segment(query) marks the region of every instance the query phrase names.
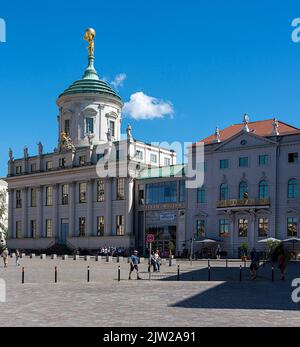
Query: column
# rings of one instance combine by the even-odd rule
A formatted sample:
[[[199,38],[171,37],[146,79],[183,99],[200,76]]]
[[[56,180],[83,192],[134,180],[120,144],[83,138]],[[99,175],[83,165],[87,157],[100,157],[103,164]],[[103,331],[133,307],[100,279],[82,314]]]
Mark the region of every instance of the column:
[[[14,236],[14,214],[13,216],[14,208],[14,191],[13,189],[9,189],[8,192],[9,196],[8,205],[8,238],[13,238]]]
[[[52,216],[52,220],[53,236],[54,238],[58,238],[59,237],[59,233],[58,214],[58,208],[59,200],[58,198],[59,186],[60,185],[57,184],[53,185],[53,197]]]
[[[128,235],[132,235],[133,233],[133,179],[134,178],[130,177],[127,179],[126,186],[126,198],[125,205],[126,203],[125,223],[125,234]]]
[[[42,238],[46,235],[44,235],[43,221],[43,186],[38,186],[40,187],[37,187],[37,225],[37,236],[41,238]]]
[[[27,224],[28,214],[28,210],[27,195],[28,189],[27,187],[23,189],[22,190],[22,234],[23,238],[29,237],[30,236],[28,231]]]
[[[105,181],[105,215],[104,220],[105,226],[104,235],[107,236],[115,235],[115,233],[113,233],[112,226],[112,180],[111,178],[107,178]]]
[[[94,219],[93,206],[93,201],[94,183],[94,179],[93,179],[87,182],[87,231],[86,229],[87,234],[85,235],[89,236],[93,236],[95,235],[94,224],[93,217]]]
[[[251,252],[251,249],[255,247],[255,228],[256,216],[254,212],[251,213],[251,217],[250,234],[250,246],[251,244],[250,250]]]
[[[75,182],[71,182],[69,185],[69,237],[74,237],[76,236],[76,232],[75,227],[76,229],[75,216],[75,201],[76,197],[75,192],[76,183]]]
[[[235,253],[234,255],[235,240],[234,236],[235,230],[235,218],[233,214],[230,219],[230,246],[231,256],[234,258]]]

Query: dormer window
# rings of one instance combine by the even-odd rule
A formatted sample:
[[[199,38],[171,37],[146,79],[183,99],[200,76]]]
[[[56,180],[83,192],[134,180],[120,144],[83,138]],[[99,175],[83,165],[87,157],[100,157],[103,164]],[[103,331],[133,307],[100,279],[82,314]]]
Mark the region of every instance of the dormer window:
[[[86,134],[93,134],[94,132],[94,119],[90,117],[89,117],[87,118],[86,119]]]
[[[80,166],[84,166],[86,163],[86,156],[80,156],[79,159],[79,164]]]
[[[22,166],[16,166],[16,173],[17,175],[22,174]]]
[[[68,135],[70,135],[70,121],[68,118],[66,121],[65,119],[64,126],[64,132]]]

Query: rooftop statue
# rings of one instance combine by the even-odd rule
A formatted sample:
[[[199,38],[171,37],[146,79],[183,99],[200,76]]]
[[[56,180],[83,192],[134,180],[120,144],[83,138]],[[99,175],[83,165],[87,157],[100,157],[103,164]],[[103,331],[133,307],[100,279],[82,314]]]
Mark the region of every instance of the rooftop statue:
[[[87,47],[89,54],[89,56],[93,57],[94,55],[94,38],[96,34],[95,30],[92,28],[88,28],[85,33],[84,38],[89,44],[89,46]]]

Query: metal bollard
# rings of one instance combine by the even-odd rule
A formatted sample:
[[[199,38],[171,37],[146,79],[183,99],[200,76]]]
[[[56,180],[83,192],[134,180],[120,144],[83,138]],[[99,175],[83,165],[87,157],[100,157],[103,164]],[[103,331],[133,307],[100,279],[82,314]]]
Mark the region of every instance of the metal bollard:
[[[274,282],[274,265],[272,265],[272,282]]]
[[[177,281],[181,280],[180,279],[180,267],[178,264],[177,271]]]
[[[120,266],[118,266],[118,282],[120,282],[121,277],[121,273]]]
[[[90,282],[90,268],[88,265],[87,270],[87,282]]]
[[[55,265],[55,283],[57,283],[57,268]]]
[[[24,284],[25,276],[25,270],[23,266],[22,268],[22,284]]]
[[[209,264],[208,269],[208,281],[212,280],[211,279],[211,267]]]
[[[242,265],[240,265],[240,272],[239,279],[241,283],[242,280]]]

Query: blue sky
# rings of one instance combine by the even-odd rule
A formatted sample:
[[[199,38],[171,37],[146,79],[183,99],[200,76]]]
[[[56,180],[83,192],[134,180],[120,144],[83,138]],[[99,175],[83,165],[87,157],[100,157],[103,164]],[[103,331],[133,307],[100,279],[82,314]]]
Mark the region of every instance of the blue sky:
[[[119,92],[125,102],[138,92],[173,103],[173,115],[150,120],[123,120],[123,129],[131,122],[135,138],[147,141],[195,141],[211,134],[216,126],[223,127],[241,121],[243,113],[249,113],[251,121],[275,117],[300,127],[300,98],[299,94],[300,58],[300,44],[291,41],[292,19],[300,17],[300,1],[257,1],[245,2],[234,0],[193,0],[105,1],[101,0],[85,2],[54,0],[48,2],[28,1],[1,2],[0,17],[5,19],[7,28],[7,43],[0,43],[0,113],[1,119],[0,154],[0,175],[4,176],[7,172],[8,148],[13,147],[15,157],[20,157],[25,144],[29,147],[30,154],[36,154],[36,143],[41,140],[46,151],[52,151],[57,144],[56,97],[70,84],[81,77],[86,65],[86,43],[82,38],[85,28],[91,26],[97,30],[95,45],[96,67],[99,74],[111,81],[121,72],[127,75],[123,87],[119,87]]]

